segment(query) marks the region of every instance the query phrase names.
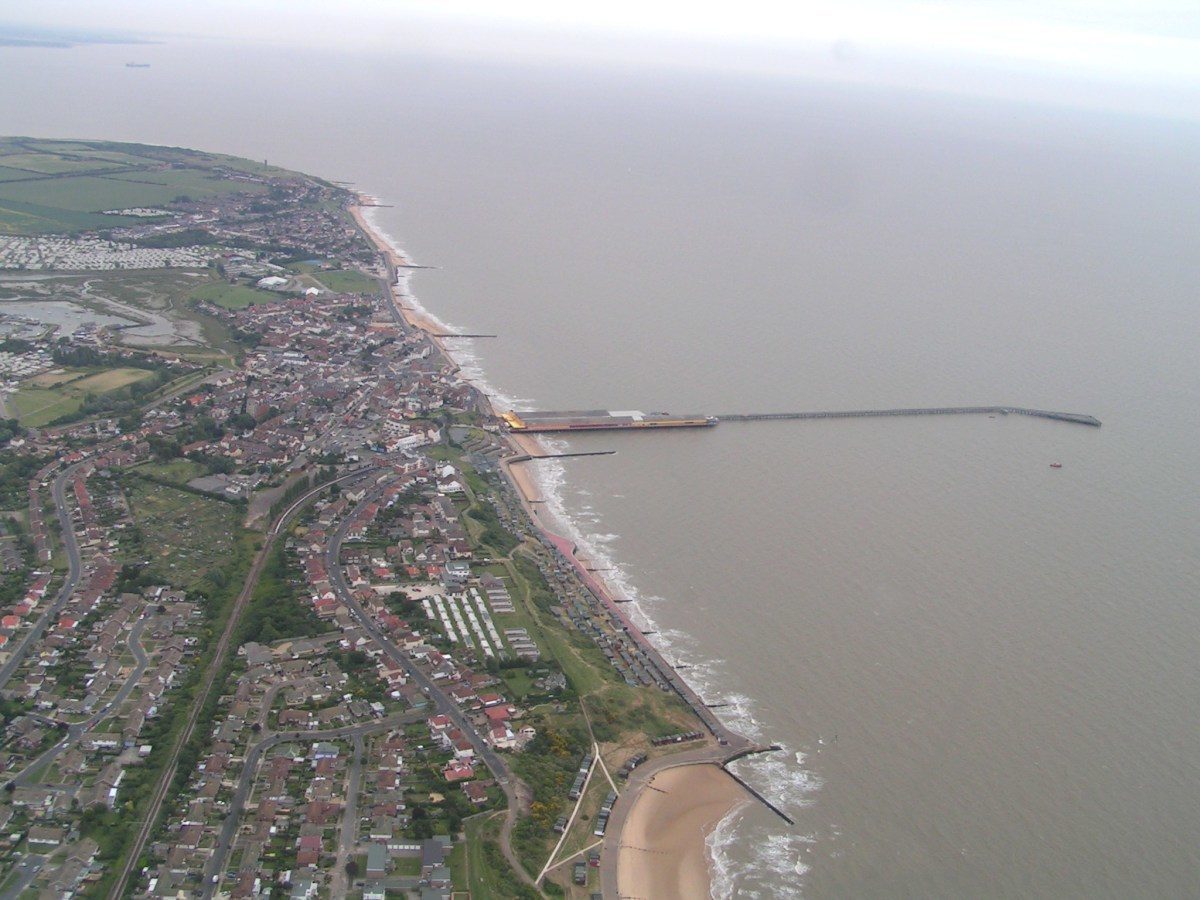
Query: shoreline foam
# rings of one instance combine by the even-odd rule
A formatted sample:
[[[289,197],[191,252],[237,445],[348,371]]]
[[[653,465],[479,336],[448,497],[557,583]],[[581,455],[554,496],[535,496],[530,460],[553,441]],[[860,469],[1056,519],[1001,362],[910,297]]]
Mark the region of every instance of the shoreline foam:
[[[658,900],[687,900],[710,895],[713,888],[712,839],[726,821],[751,802],[739,784],[716,764],[697,764],[673,767],[658,772],[638,795],[624,824],[617,866],[619,896],[654,898]]]
[[[503,468],[527,503],[539,503],[559,532],[582,552],[575,554],[611,571],[600,581],[609,595],[627,601],[635,626],[641,631],[659,631],[655,644],[660,652],[671,649],[674,642],[660,631],[646,603],[654,598],[642,598],[619,563],[585,531],[567,509],[565,495],[566,469],[553,459],[510,464]],[[692,896],[710,896],[720,883],[729,885],[732,862],[724,852],[734,843],[733,826],[748,803],[737,783],[716,766],[702,764],[677,767],[677,779],[693,774],[682,770],[716,769],[724,780],[737,787],[738,797],[727,803],[694,837],[696,842],[686,847],[687,876]],[[411,326],[432,333],[460,331],[422,305],[410,288],[413,262],[397,241],[373,220],[375,198],[359,193],[359,203],[349,209],[360,228],[397,269],[397,280],[388,286],[400,302],[400,312]],[[441,340],[431,337],[441,351],[460,368],[460,374],[488,398],[489,402],[503,409],[512,409],[519,402],[505,396],[488,383],[476,356],[467,348],[448,349]],[[761,727],[749,709],[749,697],[719,717],[728,726],[750,735],[761,734]],[[566,445],[541,435],[507,435],[508,442],[523,453],[555,452]],[[695,688],[705,689],[717,673],[707,671],[703,677],[694,669],[685,680]],[[631,818],[649,794],[657,793],[643,790],[634,799]],[[683,791],[675,801],[681,814],[688,814],[679,803],[693,792]],[[534,525],[545,530],[547,523],[534,515]],[[706,815],[715,815],[716,807],[708,807]],[[693,871],[699,859],[700,872]]]

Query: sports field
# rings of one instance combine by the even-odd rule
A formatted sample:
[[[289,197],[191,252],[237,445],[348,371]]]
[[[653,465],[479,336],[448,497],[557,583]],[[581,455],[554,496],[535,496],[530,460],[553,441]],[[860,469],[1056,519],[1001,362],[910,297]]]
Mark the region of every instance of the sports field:
[[[151,371],[135,368],[116,368],[105,370],[66,370],[61,373],[46,373],[26,381],[8,401],[9,408],[26,427],[39,427],[78,410],[88,395],[103,395],[151,376]]]
[[[236,310],[244,309],[252,305],[280,300],[280,295],[240,285],[218,284],[209,283],[195,288],[190,295],[193,299],[209,302],[227,309]]]

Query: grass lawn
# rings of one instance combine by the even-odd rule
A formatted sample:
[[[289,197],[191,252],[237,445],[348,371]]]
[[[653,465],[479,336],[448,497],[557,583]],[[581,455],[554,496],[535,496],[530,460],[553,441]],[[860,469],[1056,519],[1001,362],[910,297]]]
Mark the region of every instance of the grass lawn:
[[[579,808],[579,812],[557,858],[561,860],[600,840],[593,833],[596,818],[605,798],[612,788],[600,767],[596,766]],[[561,870],[569,876],[572,869],[568,866]]]
[[[10,401],[13,410],[24,426],[33,427],[45,425],[59,417],[77,411],[82,405],[87,394],[99,395],[111,392],[151,376],[151,371],[136,368],[121,367],[100,371],[71,369],[63,373],[48,373],[25,382]]]
[[[79,409],[83,402],[82,397],[71,395],[59,388],[31,388],[22,387],[9,401],[11,408],[23,425],[30,427],[40,427],[61,416],[73,413]]]
[[[459,870],[465,870],[467,886],[460,886],[458,880],[453,880],[457,890],[469,890],[471,897],[493,900],[537,896],[520,884],[515,874],[505,860],[499,848],[498,835],[502,814],[493,814],[488,816],[468,819],[464,822],[466,835],[465,858]],[[456,876],[452,868],[452,880]]]
[[[499,628],[512,627],[510,622],[515,619],[526,627],[545,655],[556,660],[586,707],[601,742],[620,736],[622,744],[684,731],[696,728],[696,720],[678,697],[655,689],[628,686],[594,643],[573,630],[564,628],[551,616],[529,601],[531,590],[539,590],[540,574],[532,563],[519,557],[517,564],[508,564],[512,578],[510,590],[522,615],[497,617]]]
[[[379,281],[355,270],[336,270],[332,271],[315,271],[311,273],[314,278],[330,290],[339,293],[377,293],[380,288]]]
[[[420,857],[399,857],[394,860],[392,875],[401,876],[415,876],[421,874],[421,861]]]
[[[30,386],[41,388],[51,387],[73,379],[79,377],[79,372],[63,371],[58,371],[46,372],[33,377],[26,382]]]
[[[210,302],[227,309],[236,310],[244,309],[252,305],[276,301],[280,299],[280,295],[240,285],[232,285],[221,283],[209,283],[193,289],[189,295],[194,299]]]
[[[74,392],[101,394],[110,392],[150,377],[153,373],[148,370],[136,368],[115,368],[93,374],[69,383],[69,389]]]
[[[134,467],[134,471],[156,478],[184,485],[187,481],[205,474],[206,470],[204,466],[192,460],[180,458],[164,462],[149,462]]]
[[[533,678],[523,669],[508,669],[501,672],[503,680],[514,700],[518,702],[531,692]]]

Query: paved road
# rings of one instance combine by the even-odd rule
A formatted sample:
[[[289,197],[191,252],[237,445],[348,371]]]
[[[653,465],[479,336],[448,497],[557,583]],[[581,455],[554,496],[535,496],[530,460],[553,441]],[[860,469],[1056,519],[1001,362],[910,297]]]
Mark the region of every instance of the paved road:
[[[126,887],[158,819],[162,806],[176,773],[180,754],[193,735],[206,700],[212,690],[238,623],[247,606],[284,524],[307,502],[315,497],[329,485],[325,484],[312,489],[301,497],[283,514],[268,533],[229,615],[225,628],[219,640],[199,691],[195,695],[184,727],[163,770],[134,843],[124,860],[122,867],[108,894],[109,900],[118,900],[124,896]]]
[[[282,743],[297,741],[308,742],[349,737],[354,740],[357,768],[361,768],[362,735],[420,721],[423,715],[409,712],[370,722],[328,730],[278,733],[265,738],[253,746],[247,754],[238,785],[231,800],[211,857],[204,870],[204,881],[203,897],[213,897],[219,885],[212,883],[213,875],[222,875],[240,823],[241,815],[252,789],[259,764],[266,751]],[[351,778],[357,779],[357,773],[352,769]]]
[[[81,559],[77,540],[65,495],[66,483],[85,462],[76,464],[65,469],[54,479],[52,493],[69,567],[65,580],[53,602],[45,608],[32,627],[12,650],[8,659],[0,668],[0,690],[4,687],[20,665],[25,655],[41,638],[51,619],[56,618],[78,585],[81,575]]]
[[[51,762],[69,746],[78,740],[108,716],[111,711],[120,707],[138,684],[148,665],[148,659],[140,644],[141,635],[146,625],[146,619],[141,619],[134,626],[127,641],[128,646],[135,656],[135,667],[112,700],[83,721],[69,726],[65,737],[47,750],[34,760],[12,779],[18,786],[28,786],[33,773],[46,764]]]
[[[388,658],[404,669],[409,678],[427,695],[437,712],[445,715],[468,738],[478,758],[490,769],[506,796],[507,802],[506,820],[501,832],[501,849],[516,873],[529,885],[532,881],[511,849],[511,830],[519,811],[527,805],[527,789],[513,774],[505,761],[487,745],[456,703],[402,651],[384,633],[354,597],[339,563],[340,548],[353,519],[353,513],[348,513],[329,539],[326,551],[327,570],[334,589],[365,631],[379,644]],[[383,492],[383,487],[370,491],[360,505],[375,501]]]
[[[347,780],[346,801],[344,807],[337,855],[330,878],[329,893],[330,897],[345,897],[349,891],[349,877],[345,870],[345,863],[353,856],[358,836],[358,801],[361,784],[362,765],[365,753],[364,743],[361,735],[356,734],[353,738],[353,751]]]
[[[24,857],[17,865],[19,874],[16,881],[0,894],[0,900],[17,900],[36,877],[45,864],[47,857],[35,854]]]

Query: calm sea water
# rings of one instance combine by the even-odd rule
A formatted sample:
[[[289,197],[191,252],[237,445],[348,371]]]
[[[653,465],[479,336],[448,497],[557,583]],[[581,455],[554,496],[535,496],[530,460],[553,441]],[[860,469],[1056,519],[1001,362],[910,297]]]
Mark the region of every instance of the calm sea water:
[[[655,623],[668,652],[740,726],[787,749],[739,769],[799,820],[794,830],[755,806],[724,823],[716,837],[719,896],[1193,896],[1200,892],[1200,752],[1195,711],[1200,703],[1200,502],[1197,491],[1200,313],[1200,136],[1195,125],[868,89],[638,71],[499,68],[448,63],[404,51],[367,57],[178,44],[138,49],[152,69],[124,69],[125,49],[1,50],[0,113],[5,132],[172,143],[247,155],[352,182],[392,203],[376,220],[420,261],[444,267],[414,281],[422,303],[450,323],[503,335],[468,347],[467,365],[520,406],[637,408],[702,413],[1001,403],[1088,412],[1105,421],[1101,430],[1007,416],[723,425],[704,432],[579,437],[570,447],[620,451],[540,472],[559,513]]]

